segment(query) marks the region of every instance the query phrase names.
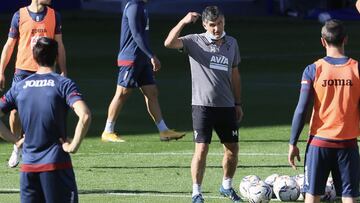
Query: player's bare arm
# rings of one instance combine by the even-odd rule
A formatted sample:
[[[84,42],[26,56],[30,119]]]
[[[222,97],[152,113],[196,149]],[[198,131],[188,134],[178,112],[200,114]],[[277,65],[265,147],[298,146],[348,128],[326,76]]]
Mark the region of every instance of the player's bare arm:
[[[63,42],[62,38],[62,34],[56,34],[55,37],[56,42],[57,40],[58,46],[58,57],[57,62],[59,66],[61,73],[62,76],[66,76],[67,75],[66,58],[65,48]]]
[[[233,93],[235,100],[235,105],[237,120],[240,122],[242,120],[243,114],[241,103],[241,77],[237,66],[232,68],[232,87]]]
[[[16,45],[17,40],[18,39],[9,37],[7,40],[6,44],[4,46],[1,54],[0,65],[0,90],[2,91],[5,87],[5,70],[8,64],[14,50],[15,45]]]
[[[295,156],[300,163],[301,158],[300,160],[299,149],[296,145],[289,144],[288,161],[291,167],[296,170],[297,168],[295,162]]]
[[[153,71],[159,71],[161,67],[161,63],[158,58],[154,55],[151,59],[151,62],[153,66]]]
[[[72,106],[75,112],[79,119],[77,124],[73,138],[71,142],[67,141],[63,142],[62,146],[64,151],[70,153],[76,153],[80,146],[83,139],[87,132],[91,122],[91,113],[85,102],[81,100],[80,100],[76,102]]]
[[[193,12],[189,12],[183,19],[179,21],[179,22],[170,32],[164,43],[164,46],[168,48],[176,49],[180,49],[184,47],[183,46],[182,40],[179,39],[180,34],[185,25],[186,25],[190,23],[195,23],[201,15],[199,13]]]
[[[357,0],[356,5],[356,9],[357,7],[358,12],[360,12],[360,0]]]

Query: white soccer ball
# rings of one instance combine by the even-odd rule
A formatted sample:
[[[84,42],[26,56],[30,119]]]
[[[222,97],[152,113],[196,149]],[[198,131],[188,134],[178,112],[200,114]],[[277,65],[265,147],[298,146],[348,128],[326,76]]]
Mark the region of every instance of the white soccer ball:
[[[270,186],[263,181],[259,181],[258,183],[251,185],[250,186],[248,189],[248,201],[251,203],[267,203],[271,200],[272,194],[272,190]]]
[[[298,198],[300,194],[300,189],[295,180],[289,176],[285,175],[284,175],[277,178],[274,184],[274,188],[273,189],[276,196],[278,200],[283,201],[296,201]]]
[[[273,191],[273,187],[275,180],[281,175],[277,174],[273,174],[269,176],[263,181],[270,186],[272,191],[272,198],[276,198],[275,193]]]
[[[325,192],[324,195],[321,195],[321,201],[334,201],[336,198],[336,193],[335,188],[332,177],[329,177],[326,184],[325,188]]]
[[[247,175],[249,176],[245,176],[241,181],[239,187],[240,194],[243,199],[248,199],[248,190],[250,186],[255,184],[259,182],[261,180],[258,176],[254,175]]]
[[[298,200],[302,200],[300,201],[304,200],[305,195],[304,188],[304,181],[305,177],[304,174],[298,174],[300,175],[293,176],[293,178],[296,182],[300,189],[300,194]]]

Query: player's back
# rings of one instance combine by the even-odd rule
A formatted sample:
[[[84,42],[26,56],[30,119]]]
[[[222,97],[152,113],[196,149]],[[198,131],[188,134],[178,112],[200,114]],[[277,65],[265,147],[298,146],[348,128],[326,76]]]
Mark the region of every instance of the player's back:
[[[315,77],[313,86],[315,91],[315,96],[313,113],[311,123],[311,129],[310,134],[326,138],[343,140],[356,138],[360,134],[359,121],[360,84],[358,62],[350,58],[343,64],[336,64],[336,58],[326,57],[315,62],[316,68],[315,73]]]
[[[33,170],[32,165],[43,165],[49,167],[58,167],[65,163],[67,167],[71,166],[70,158],[68,153],[63,152],[59,138],[66,139],[66,117],[69,107],[68,102],[70,93],[74,84],[70,79],[61,76],[55,73],[48,73],[46,74],[33,74],[13,87],[11,93],[13,98],[7,98],[15,101],[25,135],[25,141],[23,145],[23,169],[27,167]],[[40,170],[44,170],[40,166]]]

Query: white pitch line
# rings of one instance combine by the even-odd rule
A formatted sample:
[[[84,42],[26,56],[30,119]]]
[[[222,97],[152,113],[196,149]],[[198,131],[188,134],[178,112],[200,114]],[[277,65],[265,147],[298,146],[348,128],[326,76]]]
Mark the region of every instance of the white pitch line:
[[[112,193],[114,192],[106,193],[90,193],[82,194],[80,189],[79,194],[80,195],[98,195],[103,196],[101,195],[118,196],[126,196],[130,197],[132,196],[151,197],[161,197],[180,198],[190,198],[191,194],[187,195],[171,194],[152,193]],[[20,190],[19,189],[1,188],[0,189],[0,193],[3,192],[20,192]],[[212,196],[204,195],[203,197],[206,199],[226,199],[225,197],[217,196]],[[272,199],[272,201],[277,201],[277,199]]]
[[[159,194],[154,193],[150,194],[151,193],[105,193],[106,195],[123,196],[134,196],[151,197],[163,197],[180,198],[190,198],[191,196],[191,194],[187,195],[168,194],[164,194],[158,193]],[[206,199],[225,199],[224,197],[218,196],[208,196],[204,195],[203,197]]]
[[[188,198],[192,195],[186,195],[170,194],[152,193],[116,193],[112,192],[106,193],[99,193],[93,192],[95,193],[86,193],[82,195],[84,195],[94,194],[101,195],[105,195],[124,196],[134,196],[153,197],[165,197],[182,198]],[[0,193],[3,192],[20,192],[20,190],[18,189],[4,188],[0,188]],[[204,196],[205,198],[216,199],[222,199],[225,197],[217,196]],[[81,194],[82,196],[81,189],[79,192],[80,196]]]
[[[4,188],[0,188],[0,193],[3,192],[20,192],[20,190],[18,189]]]
[[[167,152],[149,153],[144,152],[136,153],[121,153],[123,152],[117,153],[118,152],[104,153],[97,152],[89,153],[80,153],[82,152],[72,155],[86,156],[86,155],[97,156],[113,155],[118,156],[191,156],[194,154],[191,152]],[[283,153],[239,153],[240,156],[286,156],[289,154]],[[208,153],[208,155],[213,156],[223,156],[223,153]],[[0,155],[9,155],[9,153],[0,153]]]
[[[191,156],[194,154],[191,152],[169,152],[149,153],[119,153],[114,152],[110,153],[77,153],[77,155],[84,156],[88,155],[95,156],[111,155],[126,156]],[[240,156],[286,156],[289,154],[283,153],[239,153]],[[223,156],[223,153],[208,153],[208,155],[213,156]]]
[[[167,194],[160,194],[138,193],[106,193],[106,195],[124,196],[134,196],[151,197],[163,197],[180,198],[190,198],[191,195],[185,195]],[[226,197],[218,196],[211,196],[203,195],[204,199],[227,199]],[[271,199],[271,201],[275,201],[276,202],[281,200],[275,199]]]

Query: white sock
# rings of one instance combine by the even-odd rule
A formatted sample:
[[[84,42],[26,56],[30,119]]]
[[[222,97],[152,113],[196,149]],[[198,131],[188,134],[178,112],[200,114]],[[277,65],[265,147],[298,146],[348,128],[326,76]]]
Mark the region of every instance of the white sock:
[[[104,131],[108,133],[113,133],[114,131],[115,121],[111,121],[107,120],[106,123]]]
[[[222,185],[224,189],[230,189],[232,186],[232,178],[223,178]]]
[[[168,128],[165,123],[163,119],[158,123],[156,124],[159,131],[160,132],[168,130]]]
[[[192,197],[194,197],[196,195],[201,194],[201,185],[199,184],[193,184],[192,188],[193,187]]]
[[[13,151],[15,151],[17,153],[19,149],[14,143],[13,147]]]

